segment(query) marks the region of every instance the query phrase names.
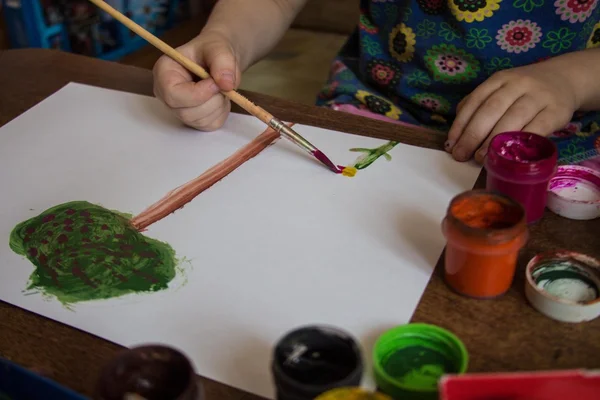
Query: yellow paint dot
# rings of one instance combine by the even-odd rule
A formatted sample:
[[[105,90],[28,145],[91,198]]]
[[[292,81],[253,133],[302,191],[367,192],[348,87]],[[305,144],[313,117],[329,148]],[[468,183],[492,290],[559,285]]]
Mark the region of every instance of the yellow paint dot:
[[[342,171],[342,175],[349,177],[353,177],[356,175],[357,171],[357,169],[353,167],[347,166],[348,167],[344,167]]]

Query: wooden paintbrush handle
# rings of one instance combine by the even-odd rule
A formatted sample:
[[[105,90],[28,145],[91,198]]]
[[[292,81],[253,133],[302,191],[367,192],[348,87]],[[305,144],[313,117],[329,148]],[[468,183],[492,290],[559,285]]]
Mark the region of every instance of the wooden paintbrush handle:
[[[185,68],[202,79],[206,79],[210,78],[209,73],[203,68],[170,46],[118,11],[102,0],[88,0],[91,2],[127,27],[129,29],[141,37],[168,56],[180,64]],[[274,117],[265,110],[253,103],[248,99],[236,91],[223,91],[222,93],[249,113],[263,121],[267,126]]]

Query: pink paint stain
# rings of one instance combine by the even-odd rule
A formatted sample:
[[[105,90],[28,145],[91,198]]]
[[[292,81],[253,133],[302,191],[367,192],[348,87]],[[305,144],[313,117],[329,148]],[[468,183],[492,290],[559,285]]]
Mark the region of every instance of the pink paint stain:
[[[549,190],[566,199],[579,202],[596,203],[600,203],[600,173],[588,168],[576,166],[561,166],[549,184]]]

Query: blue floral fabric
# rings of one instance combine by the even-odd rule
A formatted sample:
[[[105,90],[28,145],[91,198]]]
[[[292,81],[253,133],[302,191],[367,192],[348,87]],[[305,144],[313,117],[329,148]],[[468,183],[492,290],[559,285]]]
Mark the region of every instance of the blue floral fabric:
[[[407,123],[429,127],[443,131],[449,129],[455,115],[457,103],[496,71],[535,63],[566,53],[600,46],[600,0],[360,0],[361,12],[357,29],[341,50],[333,65],[329,81],[317,98],[317,105],[350,104],[365,110]],[[600,154],[599,129],[600,113],[576,114],[571,124],[555,135],[563,160],[573,148],[567,138],[589,138],[578,145],[587,158]]]

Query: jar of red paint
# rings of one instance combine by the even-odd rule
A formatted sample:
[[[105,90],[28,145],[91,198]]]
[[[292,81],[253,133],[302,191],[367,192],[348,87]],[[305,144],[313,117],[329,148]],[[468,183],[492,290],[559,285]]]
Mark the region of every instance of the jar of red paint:
[[[556,171],[558,154],[556,145],[549,139],[536,134],[525,132],[507,132],[498,135],[492,139],[485,162],[485,168],[487,172],[486,190],[501,192],[517,201],[525,208],[527,223],[534,223],[542,217],[546,206],[548,194],[547,190],[549,182]]]
[[[493,298],[504,294],[510,287],[514,278],[519,251],[525,244],[528,238],[528,231],[523,206],[508,196],[482,190],[471,190],[458,195],[451,201],[442,224],[442,230],[447,242],[445,253],[445,263],[444,274],[446,283],[455,291],[463,295],[476,298]]]

